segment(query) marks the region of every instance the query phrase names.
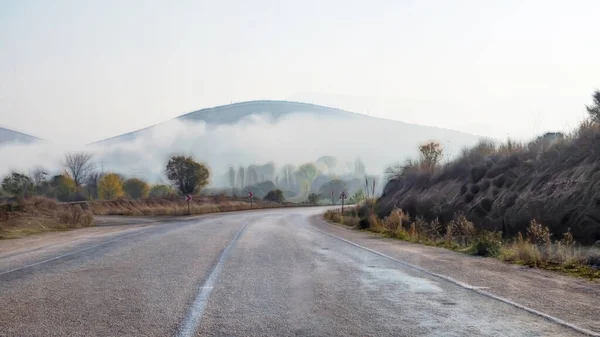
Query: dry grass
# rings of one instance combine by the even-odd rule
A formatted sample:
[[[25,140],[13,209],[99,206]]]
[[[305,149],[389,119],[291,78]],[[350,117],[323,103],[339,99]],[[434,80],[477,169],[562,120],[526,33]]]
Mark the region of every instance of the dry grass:
[[[495,257],[505,262],[521,264],[533,267],[562,272],[571,275],[594,279],[600,278],[600,249],[594,248],[584,248],[576,245],[570,232],[565,233],[562,239],[552,242],[549,229],[534,220],[530,223],[525,236],[520,233],[514,240],[503,241],[501,233],[475,229],[475,225],[462,214],[455,214],[454,218],[444,227],[436,220],[428,222],[419,217],[411,221],[410,217],[397,207],[388,216],[383,219],[377,217],[374,212],[367,210],[366,218],[362,219],[358,216],[360,212],[359,207],[343,213],[338,210],[328,210],[324,216],[327,220],[355,227],[364,221],[368,226],[364,229],[391,237],[410,242],[442,247],[468,254]]]
[[[284,205],[275,202],[259,201],[253,202],[252,205],[247,201],[243,200],[235,200],[222,196],[216,196],[214,197],[203,197],[192,201],[189,208],[187,202],[182,200],[157,199],[135,200],[129,200],[125,199],[110,201],[100,201],[84,202],[85,206],[95,215],[147,216],[178,215],[198,215],[212,213],[244,210],[281,207]]]
[[[89,227],[93,225],[93,214],[89,211],[85,210],[79,205],[60,204],[52,200],[39,197],[33,197],[16,203],[0,204],[0,239],[13,238],[21,237],[27,235],[46,231],[65,230],[75,228]]]

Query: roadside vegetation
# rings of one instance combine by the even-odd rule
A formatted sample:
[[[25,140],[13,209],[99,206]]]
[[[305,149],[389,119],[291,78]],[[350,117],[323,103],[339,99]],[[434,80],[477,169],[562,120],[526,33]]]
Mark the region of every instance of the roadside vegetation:
[[[519,233],[515,238],[503,238],[501,232],[478,228],[462,214],[456,214],[450,222],[442,225],[438,220],[426,221],[420,217],[413,218],[399,209],[394,209],[387,217],[379,218],[374,211],[374,199],[354,207],[342,213],[340,209],[326,211],[325,219],[359,229],[371,231],[388,237],[415,243],[445,248],[467,254],[481,256],[494,257],[503,261],[527,266],[556,271],[593,280],[600,280],[600,247],[583,247],[575,242],[570,232],[564,233],[560,239],[552,240],[549,228],[532,220],[524,233]]]
[[[593,104],[586,107],[590,117],[570,134],[547,133],[528,143],[517,142],[509,139],[501,145],[489,140],[483,140],[472,148],[463,149],[460,155],[443,163],[443,147],[435,140],[419,146],[419,157],[390,167],[386,170],[388,181],[379,200],[368,199],[360,206],[344,212],[330,211],[324,215],[329,220],[403,240],[450,249],[469,254],[494,257],[504,261],[595,279],[600,278],[600,170],[600,91],[593,93]]]
[[[34,197],[15,203],[6,203],[0,205],[0,239],[12,238],[16,238],[27,235],[48,231],[66,230],[76,228],[88,227],[93,225],[93,216],[92,212],[83,208],[79,205],[64,204],[60,204],[53,200],[40,197]]]

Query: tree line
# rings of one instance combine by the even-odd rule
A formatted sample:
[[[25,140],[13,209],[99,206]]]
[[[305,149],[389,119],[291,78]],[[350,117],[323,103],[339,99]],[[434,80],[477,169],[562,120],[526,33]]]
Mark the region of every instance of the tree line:
[[[165,175],[171,184],[158,184],[152,185],[142,179],[134,177],[128,178],[116,172],[105,172],[98,170],[91,154],[83,152],[65,154],[63,161],[63,169],[61,173],[51,175],[45,168],[35,168],[29,173],[17,172],[13,171],[2,179],[0,196],[25,197],[36,195],[44,196],[62,201],[111,200],[126,197],[134,199],[153,197],[160,198],[173,197],[177,195],[196,194],[209,182],[210,173],[207,165],[194,161],[193,157],[177,156],[172,156],[168,161],[165,168]]]

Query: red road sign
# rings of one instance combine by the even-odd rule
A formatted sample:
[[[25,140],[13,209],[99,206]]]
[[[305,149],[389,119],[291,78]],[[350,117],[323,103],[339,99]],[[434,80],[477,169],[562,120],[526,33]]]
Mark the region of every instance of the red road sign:
[[[248,193],[248,197],[252,198],[253,197],[253,193],[249,191]]]
[[[340,196],[341,199],[346,199],[346,195],[345,192],[342,192],[342,194]]]
[[[188,201],[188,202],[192,200],[192,196],[190,195],[186,195],[186,201]]]

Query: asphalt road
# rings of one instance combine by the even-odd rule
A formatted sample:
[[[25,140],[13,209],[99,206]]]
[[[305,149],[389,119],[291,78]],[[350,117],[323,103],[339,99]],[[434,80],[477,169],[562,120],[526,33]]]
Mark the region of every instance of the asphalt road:
[[[163,223],[157,221],[144,225],[142,221],[123,231],[112,230],[103,235],[80,239],[70,243],[63,242],[0,254],[0,336],[576,336],[577,332],[546,319],[414,268],[322,232],[314,225],[323,209],[297,208],[220,214]]]

